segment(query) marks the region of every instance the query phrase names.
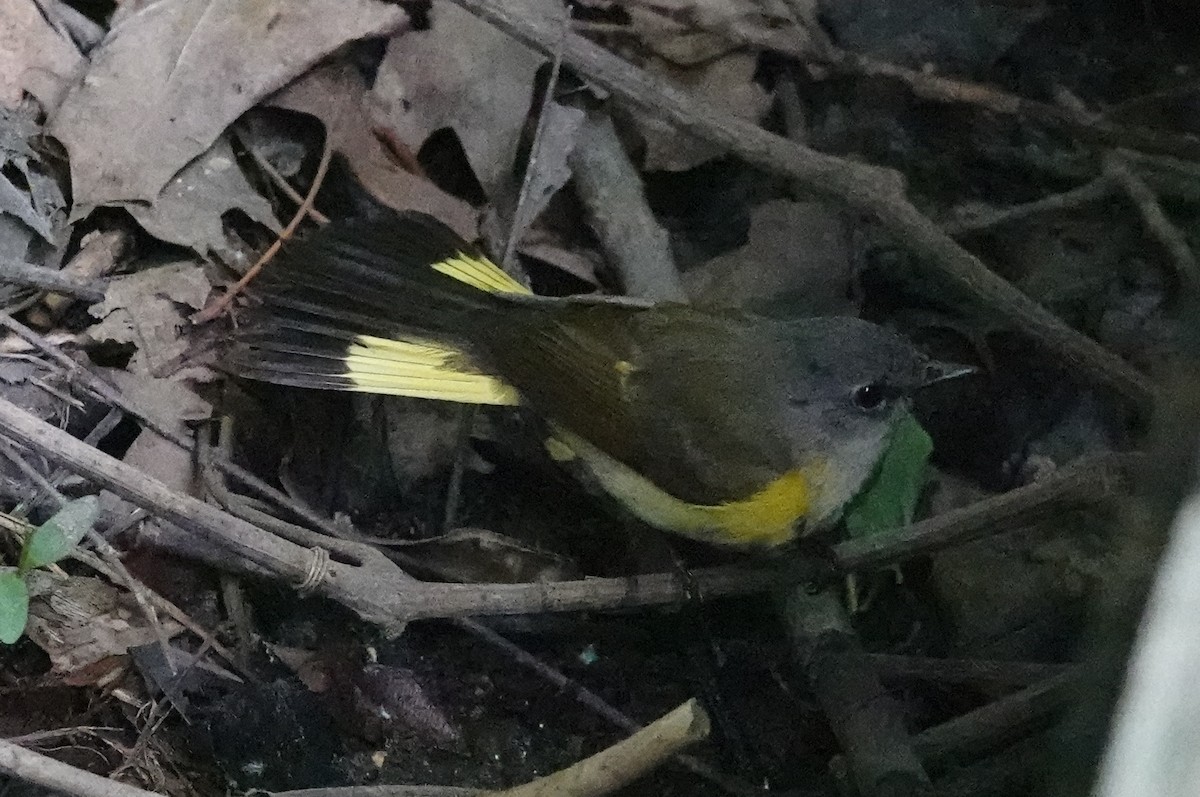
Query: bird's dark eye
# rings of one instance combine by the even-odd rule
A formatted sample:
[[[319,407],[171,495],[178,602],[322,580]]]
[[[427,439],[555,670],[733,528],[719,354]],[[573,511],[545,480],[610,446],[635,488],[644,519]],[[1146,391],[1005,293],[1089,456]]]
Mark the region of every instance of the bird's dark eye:
[[[869,411],[878,409],[882,406],[892,397],[893,391],[885,384],[881,382],[874,382],[856,388],[852,395],[852,400],[857,408]]]

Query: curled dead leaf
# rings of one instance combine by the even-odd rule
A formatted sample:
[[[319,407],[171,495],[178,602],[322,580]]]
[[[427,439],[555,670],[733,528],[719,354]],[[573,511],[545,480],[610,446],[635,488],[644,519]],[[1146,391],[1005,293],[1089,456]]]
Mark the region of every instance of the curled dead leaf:
[[[381,203],[396,210],[414,210],[434,215],[469,241],[477,236],[476,212],[465,202],[443,191],[427,179],[408,171],[390,155],[373,131],[373,123],[365,107],[367,85],[353,65],[337,63],[311,72],[271,98],[268,104],[314,116],[324,124],[334,150],[342,156],[362,187]]]

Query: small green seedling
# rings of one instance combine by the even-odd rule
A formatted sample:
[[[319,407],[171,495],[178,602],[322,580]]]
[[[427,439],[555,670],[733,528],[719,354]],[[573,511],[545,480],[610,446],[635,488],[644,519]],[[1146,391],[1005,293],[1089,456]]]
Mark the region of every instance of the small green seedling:
[[[26,578],[31,570],[51,565],[67,556],[95,524],[99,515],[99,505],[96,496],[88,496],[68,502],[46,522],[28,531],[25,536],[16,567],[0,567],[0,643],[11,644],[16,642],[24,631],[28,618],[29,596]]]

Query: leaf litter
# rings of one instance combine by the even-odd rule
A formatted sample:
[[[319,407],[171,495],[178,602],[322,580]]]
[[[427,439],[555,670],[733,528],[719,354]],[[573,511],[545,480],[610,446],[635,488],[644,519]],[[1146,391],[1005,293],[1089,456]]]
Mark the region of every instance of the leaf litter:
[[[53,114],[48,132],[62,142],[70,156],[76,219],[98,205],[155,201],[168,182],[189,163],[206,151],[229,125],[252,106],[299,75],[349,40],[395,32],[407,21],[403,10],[375,0],[187,0],[149,4],[124,18],[93,53],[86,71]]]
[[[414,402],[344,399],[248,385],[212,371],[209,354],[244,316],[245,305],[211,325],[192,320],[222,283],[234,281],[315,187],[317,212],[297,222],[304,229],[380,207],[425,212],[496,249],[515,234],[514,269],[540,293],[595,291],[614,282],[609,260],[618,247],[575,190],[572,158],[584,113],[608,113],[675,253],[693,302],[783,315],[859,315],[897,327],[943,359],[985,363],[991,373],[921,397],[868,489],[845,512],[850,535],[873,536],[941,511],[957,479],[961,504],[1045,477],[1082,456],[1119,450],[1134,439],[1131,425],[1102,393],[1086,388],[978,306],[916,276],[904,245],[824,196],[823,185],[798,184],[740,162],[741,141],[692,135],[593,87],[570,58],[548,86],[554,54],[532,49],[447,0],[423,6],[368,0],[184,0],[120,3],[111,15],[76,0],[14,0],[0,8],[0,259],[57,270],[104,235],[118,242],[83,279],[108,278],[98,303],[6,278],[0,297],[7,309],[102,375],[137,414],[192,440],[207,440],[219,416],[236,460],[289,493],[283,512],[198,469],[196,456],[88,398],[64,373],[25,354],[0,361],[0,394],[186,495],[208,496],[260,523],[266,510],[290,524],[308,508],[331,514],[425,578],[516,583],[673,569],[642,535],[626,533],[605,506],[550,465],[519,414],[428,411]],[[133,573],[176,599],[197,623],[150,617],[127,590],[63,560],[60,572],[38,570],[29,606],[14,592],[16,559],[1,555],[0,618],[29,610],[29,639],[50,656],[43,676],[96,696],[113,681],[139,701],[160,688],[175,711],[198,712],[221,770],[236,775],[268,762],[277,788],[372,780],[498,786],[545,774],[609,739],[559,682],[552,688],[444,627],[412,626],[397,640],[383,640],[317,601],[298,601],[269,583],[202,580],[174,585],[156,582],[170,556],[234,567],[235,555],[103,491],[100,521]],[[1037,102],[1048,79],[1099,108],[1169,96],[1194,66],[1154,21],[1081,20],[1059,7],[922,0],[897,11],[880,2],[676,0],[587,2],[576,5],[570,27],[716,112],[856,160],[899,169],[930,218],[985,217],[1091,176],[1087,159],[1105,152],[1093,140],[1046,137],[1036,115],[975,110],[982,92],[1017,88]],[[1073,606],[1124,582],[1140,557],[1118,555],[1100,517],[1081,525],[1057,516],[925,559],[875,588],[855,623],[871,651],[1039,660],[1081,637]],[[1181,346],[1169,249],[1115,203],[1031,214],[961,236],[970,250],[1072,324],[1133,360],[1174,368]],[[510,625],[545,661],[611,693],[640,721],[693,692],[697,642],[676,616],[641,612],[554,623],[530,616]],[[827,760],[800,767],[787,750],[826,721],[787,671],[789,652],[770,623],[746,622],[746,607],[705,609],[725,700],[751,721],[740,731],[762,755],[738,775],[784,787],[828,777]],[[950,683],[910,687],[906,724],[928,728],[985,699]],[[25,481],[46,463],[33,456],[0,467],[0,495],[48,518],[45,486]],[[557,0],[521,0],[508,13],[554,27],[565,9]],[[955,100],[934,106],[920,81],[942,76],[963,80]],[[646,793],[719,793],[660,771]],[[224,674],[247,665],[266,687],[229,678],[182,680],[175,670]],[[1123,25],[1161,49],[1123,62]],[[1183,199],[1159,214],[1185,230],[1195,226],[1195,203]],[[319,768],[289,772],[287,754],[303,741]],[[1153,130],[1170,137],[1181,110],[1166,100]],[[336,166],[314,187],[314,166],[326,141]],[[155,734],[177,750],[192,749],[170,720]],[[76,476],[53,483],[71,498],[95,489]],[[703,564],[725,555],[685,550],[667,559]],[[134,749],[136,724],[103,703]],[[807,703],[782,717],[778,706],[799,694]],[[1156,154],[1155,172],[1189,173]],[[272,670],[280,659],[308,688]],[[195,788],[204,788],[204,762],[196,757]],[[580,669],[578,649],[601,651]],[[321,718],[344,714],[336,733]],[[886,60],[886,80],[868,72]]]
[[[227,263],[236,263],[245,258],[244,253],[231,245],[223,219],[228,212],[235,209],[243,212],[251,220],[276,233],[280,228],[270,203],[251,186],[238,164],[228,139],[222,136],[206,151],[185,167],[169,181],[154,201],[147,206],[131,205],[127,210],[148,233],[162,240],[194,250],[203,257],[215,256]]]
[[[203,306],[211,290],[211,286],[201,267],[194,262],[186,261],[168,265],[157,266],[135,274],[116,278],[110,281],[104,300],[88,310],[99,322],[89,330],[96,340],[131,344],[136,348],[128,367],[131,372],[146,375],[156,375],[187,351],[188,342],[183,333],[187,329],[189,313]]]
[[[371,117],[367,85],[360,73],[351,64],[335,63],[312,71],[269,99],[269,105],[309,114],[322,122],[335,152],[342,156],[364,190],[380,203],[397,210],[414,210],[434,215],[469,239],[475,236],[477,229],[476,215],[468,203],[440,189],[422,175],[415,174],[390,155],[378,135]]]
[[[25,92],[35,95],[47,108],[53,105],[85,61],[75,44],[49,21],[35,0],[11,0],[7,4],[6,12],[0,20],[0,104],[10,109],[20,104]]]

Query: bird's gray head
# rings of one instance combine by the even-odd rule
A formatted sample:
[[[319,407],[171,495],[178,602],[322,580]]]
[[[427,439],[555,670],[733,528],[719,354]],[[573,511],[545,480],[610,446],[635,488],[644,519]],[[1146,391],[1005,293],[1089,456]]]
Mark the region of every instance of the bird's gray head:
[[[789,375],[786,398],[785,422],[796,459],[807,460],[815,473],[820,474],[815,505],[810,512],[810,525],[826,525],[836,520],[843,506],[857,493],[876,466],[903,411],[908,408],[913,391],[940,377],[939,367],[901,336],[877,325],[850,317],[811,318],[792,323]]]

